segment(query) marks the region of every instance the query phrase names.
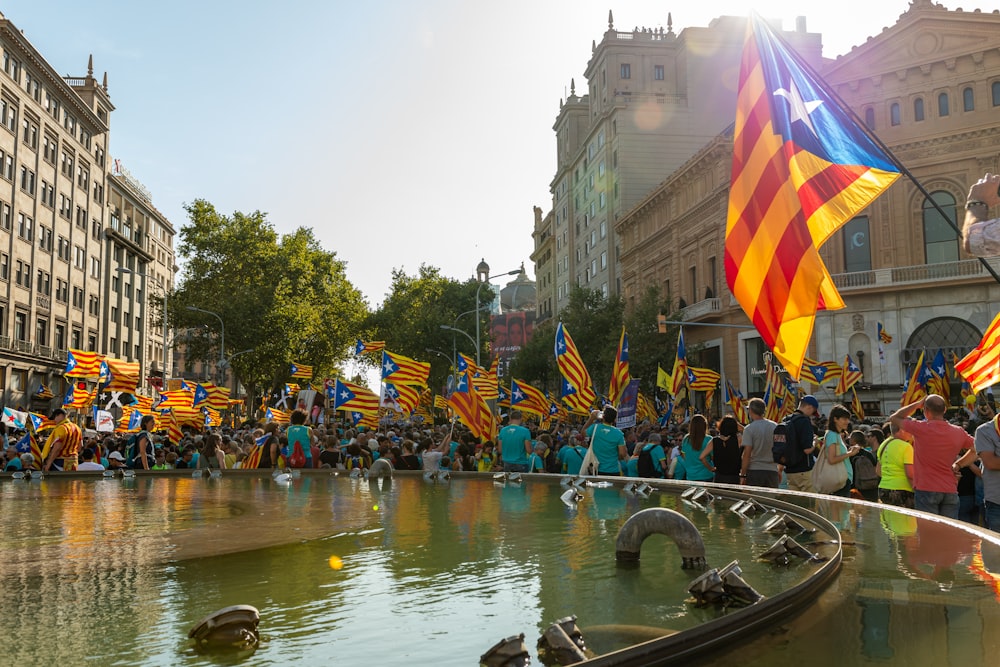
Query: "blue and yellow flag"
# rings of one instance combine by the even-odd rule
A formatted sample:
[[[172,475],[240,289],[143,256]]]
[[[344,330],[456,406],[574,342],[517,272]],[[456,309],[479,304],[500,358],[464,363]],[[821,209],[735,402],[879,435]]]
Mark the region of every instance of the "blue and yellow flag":
[[[751,18],[741,66],[734,137],[734,149],[725,250],[725,263],[728,286],[764,340],[790,375],[798,380],[818,309],[843,309],[844,304],[819,253],[819,247],[898,178],[901,172],[889,155],[843,110],[833,92],[778,38],[764,21],[755,15]]]

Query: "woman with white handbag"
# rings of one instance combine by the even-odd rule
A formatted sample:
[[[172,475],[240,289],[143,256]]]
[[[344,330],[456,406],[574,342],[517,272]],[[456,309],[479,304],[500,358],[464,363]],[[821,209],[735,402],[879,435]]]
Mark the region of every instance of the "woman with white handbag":
[[[828,425],[823,442],[823,446],[812,472],[813,487],[817,492],[849,498],[853,480],[853,468],[849,459],[861,449],[857,445],[847,448],[842,435],[850,425],[850,413],[844,406],[836,405],[830,409]]]

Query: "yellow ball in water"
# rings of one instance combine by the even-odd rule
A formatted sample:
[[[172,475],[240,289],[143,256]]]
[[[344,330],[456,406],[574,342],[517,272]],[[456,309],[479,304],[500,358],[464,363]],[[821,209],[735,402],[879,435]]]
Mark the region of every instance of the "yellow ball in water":
[[[343,562],[341,558],[335,555],[334,555],[329,558],[329,564],[332,569],[336,570],[340,570],[343,566]]]

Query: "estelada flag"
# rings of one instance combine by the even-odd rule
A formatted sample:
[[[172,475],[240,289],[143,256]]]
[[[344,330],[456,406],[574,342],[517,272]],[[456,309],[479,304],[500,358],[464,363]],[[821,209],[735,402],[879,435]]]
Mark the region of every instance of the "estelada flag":
[[[400,384],[406,384],[422,386],[426,385],[430,371],[430,364],[418,361],[402,355],[389,352],[383,349],[382,370],[382,380]]]
[[[623,326],[613,366],[608,396],[609,400],[614,406],[618,406],[621,400],[623,394],[630,381],[629,354],[628,337],[624,326]]]
[[[67,362],[64,371],[64,376],[69,377],[92,378],[96,378],[100,377],[102,356],[95,352],[90,352],[77,349],[69,349],[67,355]]]
[[[970,384],[973,393],[977,393],[997,383],[1000,379],[1000,314],[998,314],[987,330],[978,346],[955,364],[956,371]]]
[[[841,309],[845,306],[819,253],[819,247],[898,178],[901,172],[893,160],[841,105],[833,92],[757,15],[751,17],[740,70],[725,251],[727,285],[764,340],[791,376],[798,380],[818,309]]]
[[[313,374],[312,370],[312,366],[308,366],[293,362],[290,365],[290,377],[299,378],[311,379]]]
[[[596,399],[596,394],[591,377],[570,334],[561,321],[557,326],[554,349],[557,365],[564,380],[562,394],[562,400],[575,412],[586,412]]]

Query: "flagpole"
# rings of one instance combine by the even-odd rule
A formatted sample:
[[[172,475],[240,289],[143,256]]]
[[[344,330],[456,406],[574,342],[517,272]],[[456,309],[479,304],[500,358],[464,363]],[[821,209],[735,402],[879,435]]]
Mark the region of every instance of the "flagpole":
[[[864,134],[884,151],[886,155],[899,170],[902,175],[906,176],[922,195],[932,204],[934,208],[955,232],[958,239],[962,238],[961,229],[949,217],[938,203],[932,198],[930,194],[909,170],[902,163],[882,140],[867,125],[812,66],[805,59],[799,56],[800,63],[804,69],[819,81],[823,83],[832,100],[840,107],[841,111],[850,117]],[[759,17],[756,12],[752,12],[758,21],[767,28],[771,35],[789,51],[798,55],[797,51],[786,42],[783,37],[772,30],[768,24]],[[1000,277],[990,264],[982,257],[977,257],[980,263],[999,285]]]

